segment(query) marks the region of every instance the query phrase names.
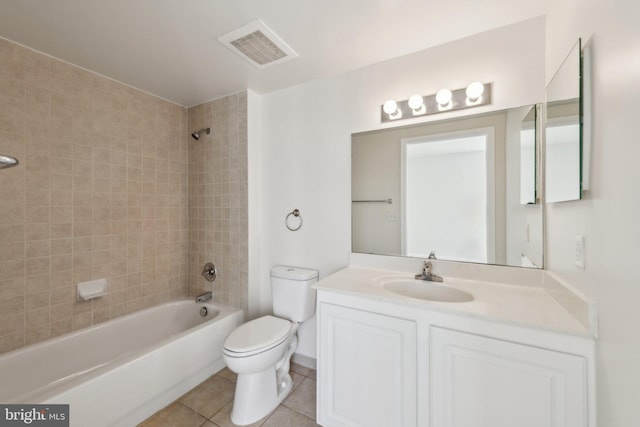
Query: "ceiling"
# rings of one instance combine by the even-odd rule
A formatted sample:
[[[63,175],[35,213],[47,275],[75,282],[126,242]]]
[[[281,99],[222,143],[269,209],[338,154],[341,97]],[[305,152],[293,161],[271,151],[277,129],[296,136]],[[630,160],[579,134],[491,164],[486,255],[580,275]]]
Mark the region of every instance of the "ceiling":
[[[333,75],[545,14],[547,0],[450,0],[437,2],[429,0],[62,0],[0,0],[0,36],[182,105],[191,106],[246,89],[262,94],[326,76]],[[237,56],[218,42],[216,38],[256,19],[261,19],[300,56],[289,62],[260,70]]]

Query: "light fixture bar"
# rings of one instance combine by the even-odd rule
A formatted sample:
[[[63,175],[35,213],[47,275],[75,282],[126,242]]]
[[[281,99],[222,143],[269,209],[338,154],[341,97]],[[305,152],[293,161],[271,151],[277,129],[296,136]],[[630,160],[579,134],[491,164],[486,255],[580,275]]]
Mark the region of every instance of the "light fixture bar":
[[[486,105],[491,104],[491,83],[483,83],[484,90],[478,98],[474,99],[470,99],[467,95],[467,88],[464,88],[451,91],[451,99],[449,103],[445,105],[440,105],[436,99],[437,94],[423,96],[423,103],[422,107],[418,109],[414,109],[409,106],[409,100],[395,101],[397,105],[397,110],[390,113],[384,110],[384,105],[380,105],[381,123],[391,122],[399,120],[420,117],[428,115]]]

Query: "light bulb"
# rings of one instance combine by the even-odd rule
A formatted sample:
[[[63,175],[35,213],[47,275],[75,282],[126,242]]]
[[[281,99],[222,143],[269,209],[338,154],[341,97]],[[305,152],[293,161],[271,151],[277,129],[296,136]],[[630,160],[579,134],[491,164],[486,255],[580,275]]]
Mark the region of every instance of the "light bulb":
[[[448,89],[442,89],[436,93],[436,101],[441,107],[445,107],[446,106],[451,102],[452,96],[452,92]]]
[[[411,96],[408,100],[408,106],[413,110],[419,110],[423,105],[423,97],[419,95],[416,94]]]
[[[479,99],[482,95],[484,92],[484,86],[485,85],[480,82],[471,82],[466,89],[466,94],[470,101],[475,101]]]
[[[398,108],[396,101],[392,100],[389,100],[384,103],[383,107],[383,111],[390,116],[397,112]]]

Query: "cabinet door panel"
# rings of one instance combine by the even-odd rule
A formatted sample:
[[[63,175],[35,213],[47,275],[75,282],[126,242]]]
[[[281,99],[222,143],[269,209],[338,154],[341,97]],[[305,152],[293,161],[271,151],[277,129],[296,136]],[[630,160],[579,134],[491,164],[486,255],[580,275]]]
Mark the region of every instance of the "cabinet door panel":
[[[586,360],[582,357],[529,346],[435,327],[431,327],[431,363],[430,370],[431,392],[431,413],[432,427],[586,427]]]
[[[416,324],[412,321],[321,303],[320,313],[319,378],[319,421],[323,426],[403,427],[416,426]]]

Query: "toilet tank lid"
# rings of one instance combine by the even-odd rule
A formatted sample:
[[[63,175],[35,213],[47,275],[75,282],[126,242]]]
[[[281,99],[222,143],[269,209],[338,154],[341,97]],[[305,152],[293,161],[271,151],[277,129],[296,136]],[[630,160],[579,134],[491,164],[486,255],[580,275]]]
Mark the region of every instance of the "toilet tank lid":
[[[271,267],[271,276],[274,277],[286,279],[304,281],[316,278],[318,277],[318,272],[317,270],[302,268],[286,266],[279,265]]]

